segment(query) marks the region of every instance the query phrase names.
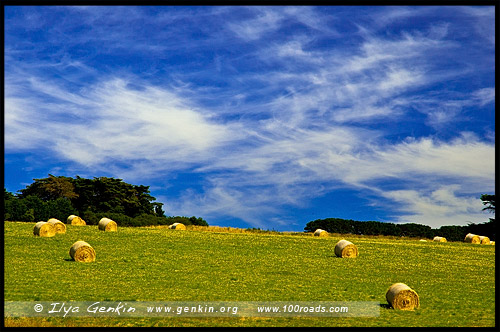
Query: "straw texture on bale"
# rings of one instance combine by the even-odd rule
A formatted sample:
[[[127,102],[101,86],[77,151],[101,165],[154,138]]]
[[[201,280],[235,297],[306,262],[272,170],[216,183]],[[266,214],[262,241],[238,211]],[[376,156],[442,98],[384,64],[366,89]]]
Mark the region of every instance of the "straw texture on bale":
[[[91,262],[95,261],[96,257],[96,255],[95,251],[87,242],[83,241],[76,241],[71,247],[69,253],[72,259],[78,262]]]
[[[391,306],[395,309],[402,310],[411,310],[415,309],[419,307],[419,297],[417,293],[407,285],[403,283],[396,283],[391,285],[386,294],[386,299]]]
[[[117,231],[117,223],[114,221],[108,218],[102,218],[99,222],[98,226],[99,230],[106,231]]]
[[[343,239],[339,241],[338,241],[335,247],[334,251],[336,256],[344,258],[354,258],[358,256],[359,252],[358,253],[358,248],[351,242],[344,239]]]
[[[446,238],[444,237],[435,236],[433,240],[435,242],[447,242]]]
[[[326,237],[328,236],[328,232],[324,230],[320,229],[318,229],[314,232],[314,236],[322,237]]]
[[[180,223],[174,223],[168,227],[171,229],[184,230],[186,230],[186,226],[184,224]]]
[[[479,236],[480,244],[490,244],[490,239],[486,236]]]
[[[468,243],[479,244],[480,242],[479,236],[471,233],[470,233],[468,234],[467,234],[464,240],[464,241]]]
[[[86,225],[86,223],[83,219],[78,216],[74,215],[70,215],[67,219],[67,223],[72,225],[76,225],[81,226]]]
[[[56,234],[61,234],[66,233],[66,225],[59,220],[54,218],[50,218],[47,222],[51,224],[54,228]]]
[[[52,224],[44,221],[40,221],[35,224],[33,231],[34,236],[46,237],[53,237],[56,233],[54,228]]]

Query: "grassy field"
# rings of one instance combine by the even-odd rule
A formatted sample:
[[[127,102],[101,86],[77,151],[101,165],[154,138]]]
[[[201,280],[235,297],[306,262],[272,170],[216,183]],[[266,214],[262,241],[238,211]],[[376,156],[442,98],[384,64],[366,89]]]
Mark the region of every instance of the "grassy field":
[[[97,226],[67,226],[67,232],[51,238],[33,237],[34,223],[4,222],[5,273],[4,301],[380,301],[380,316],[368,318],[325,317],[277,317],[267,318],[253,317],[229,318],[143,317],[139,318],[107,317],[44,317],[4,318],[5,326],[272,326],[363,327],[432,327],[436,326],[475,327],[495,327],[495,247],[454,242],[443,243],[421,242],[416,239],[358,236],[331,234],[325,238],[314,237],[310,234],[293,234],[269,232],[238,232],[214,228],[209,232],[200,227],[181,231],[158,227],[119,228],[117,233],[99,231]],[[398,311],[388,307],[384,292],[394,282],[404,282],[420,295],[420,308],[414,311]],[[94,263],[79,263],[71,260],[68,251],[76,240],[85,240],[93,246],[98,255]],[[360,256],[354,259],[335,258],[333,248],[342,237],[358,245]]]

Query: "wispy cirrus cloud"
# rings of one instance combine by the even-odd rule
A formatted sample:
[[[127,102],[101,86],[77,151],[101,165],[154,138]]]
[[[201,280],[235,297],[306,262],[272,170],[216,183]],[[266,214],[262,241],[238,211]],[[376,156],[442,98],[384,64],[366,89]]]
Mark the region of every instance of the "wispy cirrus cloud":
[[[482,202],[475,197],[464,197],[456,193],[461,189],[453,185],[436,188],[433,192],[425,192],[414,190],[405,190],[387,191],[382,194],[397,204],[397,209],[403,212],[403,215],[397,217],[397,222],[412,222],[436,227],[436,225],[447,226],[456,225],[458,220],[463,220],[469,223],[486,220],[488,215],[480,212],[484,206],[480,203]],[[464,222],[459,223],[464,225]]]
[[[44,96],[28,98],[19,103],[20,98],[7,98],[10,107],[21,111],[20,115],[10,116],[6,119],[7,137],[7,150],[25,148],[24,143],[35,135],[44,147],[50,147],[63,157],[88,167],[108,167],[106,160],[119,160],[131,162],[143,160],[153,161],[171,156],[174,161],[196,162],[203,155],[209,154],[211,149],[230,139],[235,140],[239,135],[236,129],[212,122],[208,113],[193,109],[185,100],[168,91],[150,86],[133,89],[126,81],[119,79],[103,82],[87,90],[82,94],[75,94],[52,85],[41,85],[39,81],[31,79],[31,88]],[[50,104],[46,104],[42,113],[38,105],[41,99],[48,97],[54,101]],[[43,127],[35,126],[34,123],[44,123]]]

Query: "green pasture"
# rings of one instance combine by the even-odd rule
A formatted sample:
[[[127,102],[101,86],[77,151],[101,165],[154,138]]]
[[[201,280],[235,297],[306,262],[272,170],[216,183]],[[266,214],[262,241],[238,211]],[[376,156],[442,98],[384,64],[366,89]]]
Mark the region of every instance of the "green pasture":
[[[286,317],[196,318],[170,317],[166,318],[80,317],[5,318],[5,326],[258,326],[405,327],[431,327],[435,326],[470,327],[495,327],[495,246],[452,242],[445,243],[421,242],[417,239],[370,237],[331,234],[323,239],[309,234],[207,232],[198,230],[172,230],[165,228],[119,228],[117,232],[102,232],[95,226],[67,226],[67,232],[50,238],[35,237],[32,231],[35,223],[4,222],[4,301],[380,301],[380,316],[368,318],[322,317]],[[385,298],[386,289],[395,282],[404,282],[420,295],[420,308],[413,311],[398,311],[390,308]],[[78,263],[70,259],[69,249],[78,239],[88,242],[96,251],[96,261],[91,263]],[[336,242],[344,237],[357,245],[360,255],[355,259],[336,258],[333,250]]]

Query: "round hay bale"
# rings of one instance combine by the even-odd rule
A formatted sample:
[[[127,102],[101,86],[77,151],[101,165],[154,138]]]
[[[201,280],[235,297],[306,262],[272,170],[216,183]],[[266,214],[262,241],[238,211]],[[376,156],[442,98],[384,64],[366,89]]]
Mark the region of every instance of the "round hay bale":
[[[318,229],[314,232],[314,236],[322,237],[326,237],[328,236],[328,232],[324,230],[320,229]]]
[[[447,242],[446,238],[444,237],[435,236],[433,240],[435,242]]]
[[[59,220],[54,218],[51,218],[46,222],[51,223],[55,230],[56,235],[57,234],[62,234],[66,233],[66,225]]]
[[[34,236],[46,237],[53,237],[56,233],[54,226],[50,223],[44,221],[40,221],[35,224],[33,231]]]
[[[339,241],[338,241],[335,247],[334,251],[336,255],[336,256],[344,258],[354,258],[358,256],[358,248],[351,242],[343,239]]]
[[[481,244],[490,244],[490,239],[486,236],[479,236],[480,245]]]
[[[98,225],[99,230],[106,231],[112,231],[116,232],[117,230],[117,223],[114,221],[108,218],[101,218]]]
[[[386,299],[391,306],[395,309],[402,310],[411,310],[415,309],[419,307],[419,297],[417,293],[407,285],[403,283],[396,283],[391,285],[386,294]]]
[[[95,261],[96,255],[95,250],[86,242],[81,240],[76,242],[70,247],[69,253],[72,259],[78,262],[91,262]]]
[[[471,233],[470,233],[468,234],[467,234],[464,240],[464,241],[468,243],[479,244],[480,242],[479,236]]]
[[[83,226],[87,224],[86,223],[83,219],[78,216],[74,215],[69,215],[67,219],[67,224],[75,225],[79,226]]]
[[[427,242],[427,240],[423,239],[418,240],[421,242]]]
[[[168,227],[171,229],[184,230],[186,230],[186,226],[184,224],[180,223],[174,223]]]

